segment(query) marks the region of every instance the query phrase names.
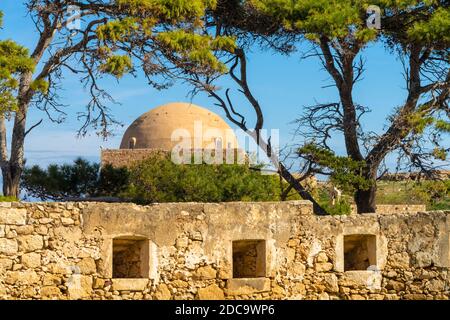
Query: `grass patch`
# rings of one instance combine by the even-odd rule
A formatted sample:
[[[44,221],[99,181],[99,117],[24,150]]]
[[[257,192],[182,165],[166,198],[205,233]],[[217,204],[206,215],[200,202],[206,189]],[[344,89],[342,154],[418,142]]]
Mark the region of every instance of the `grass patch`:
[[[15,202],[19,200],[15,197],[10,196],[6,196],[0,195],[0,202]]]

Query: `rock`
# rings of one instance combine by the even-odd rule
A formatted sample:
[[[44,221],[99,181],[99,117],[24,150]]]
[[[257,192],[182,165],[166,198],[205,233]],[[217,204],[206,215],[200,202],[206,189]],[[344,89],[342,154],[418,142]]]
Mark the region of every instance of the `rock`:
[[[40,235],[47,235],[48,233],[48,228],[46,226],[40,225],[36,227],[36,233]]]
[[[94,281],[93,288],[96,289],[100,289],[104,288],[105,284],[105,280],[101,278],[95,278]]]
[[[295,262],[291,268],[290,267],[290,272],[294,278],[301,278],[304,276],[306,269],[305,265],[299,262]]]
[[[0,284],[0,299],[6,300],[7,298],[7,290],[5,286],[1,283]]]
[[[66,284],[67,286],[69,299],[73,300],[86,299],[90,298],[92,291],[93,282],[92,277],[78,274],[74,274],[70,276]]]
[[[399,281],[391,280],[390,279],[386,287],[387,289],[391,289],[397,291],[403,291],[405,288],[405,284]]]
[[[284,296],[286,294],[285,289],[280,286],[276,284],[272,287],[272,291],[273,295],[278,296]]]
[[[217,273],[215,269],[214,269],[210,266],[204,266],[206,267],[201,267],[196,270],[194,274],[195,277],[199,279],[215,279]]]
[[[170,284],[176,288],[187,288],[189,287],[189,283],[185,281],[181,280],[175,280]]]
[[[331,263],[326,262],[324,263],[316,263],[315,266],[315,270],[318,272],[325,272],[329,271],[333,269],[333,264]]]
[[[0,224],[19,225],[25,225],[26,223],[27,211],[26,209],[6,208],[1,207],[0,210]]]
[[[201,232],[198,231],[194,231],[189,234],[189,238],[195,241],[203,241],[203,237],[201,233]]]
[[[9,256],[12,255],[16,254],[18,251],[18,245],[16,240],[12,239],[10,239],[0,238],[0,254],[7,255]]]
[[[5,227],[4,225],[0,225],[0,238],[5,237]]]
[[[61,284],[62,282],[62,281],[61,277],[56,275],[50,274],[45,274],[43,278],[43,285],[46,286],[57,286]]]
[[[179,237],[181,238],[177,238],[176,241],[175,247],[178,249],[186,248],[188,246],[189,240],[187,237]]]
[[[299,245],[300,241],[299,239],[290,239],[288,242],[288,247],[297,247]]]
[[[86,274],[88,275],[93,274],[97,272],[96,264],[94,259],[90,257],[86,258],[83,258],[79,263],[78,261],[77,265],[80,269],[80,271],[82,274]]]
[[[432,292],[440,292],[444,291],[445,287],[445,282],[441,280],[437,279],[433,279],[428,282],[425,287],[426,287],[426,289]]]
[[[149,280],[147,279],[135,279],[129,278],[131,279],[112,279],[112,289],[116,291],[142,291],[147,287]]]
[[[339,292],[338,280],[336,275],[332,274],[326,274],[324,277],[325,290],[328,292],[332,293],[336,293]]]
[[[424,294],[405,294],[403,297],[404,299],[409,300],[424,300],[426,299],[426,295]]]
[[[251,295],[256,293],[265,292],[269,292],[271,289],[271,284],[270,279],[266,278],[234,278],[228,280],[227,283],[228,295]]]
[[[28,254],[23,254],[21,258],[21,262],[25,268],[36,268],[40,266],[41,264],[41,258],[40,254],[36,253],[26,253]]]
[[[179,280],[181,280],[186,281],[191,275],[191,273],[187,271],[181,270],[183,271],[180,270],[176,271],[175,271],[173,275],[174,279]]]
[[[329,293],[323,292],[319,294],[318,299],[319,300],[330,300],[330,298],[328,294]]]
[[[52,286],[45,286],[40,289],[41,297],[45,299],[49,299],[53,298],[56,299],[60,297],[61,295],[61,291],[58,287]]]
[[[4,271],[11,270],[13,263],[13,261],[9,259],[5,258],[0,258],[0,273],[1,275]]]
[[[225,299],[223,290],[218,287],[218,286],[214,284],[204,288],[200,288],[198,291],[198,299],[203,300],[223,300]]]
[[[36,272],[31,270],[27,270],[25,271],[8,271],[6,275],[5,282],[6,283],[12,285],[31,285],[39,283],[40,278]]]
[[[17,237],[17,233],[16,230],[9,229],[6,233],[6,238],[13,239],[11,238],[15,238]]]
[[[26,235],[24,236],[20,236],[17,238],[19,245],[20,251],[27,252],[29,252],[42,249],[44,244],[42,236],[38,235]]]
[[[35,228],[31,225],[26,225],[22,226],[18,226],[16,229],[17,234],[20,235],[28,235],[33,233],[34,229]]]
[[[297,293],[303,295],[306,293],[306,288],[304,284],[299,282],[300,283],[295,283],[292,288],[294,294]]]
[[[422,267],[420,268],[432,266],[431,265],[432,261],[430,254],[425,252],[417,252],[415,257],[416,259],[416,263],[417,267]]]
[[[328,257],[325,252],[322,251],[318,253],[316,257],[316,262],[321,263],[329,262],[328,261]]]
[[[70,218],[61,218],[61,221],[64,226],[69,226],[74,224],[74,220]]]
[[[171,294],[166,284],[160,284],[157,288],[154,297],[156,300],[170,300],[171,298]]]
[[[406,269],[409,268],[410,263],[410,259],[408,254],[405,252],[401,252],[403,253],[396,253],[391,256],[390,257],[390,264],[392,268]]]
[[[51,218],[40,218],[39,221],[40,224],[49,224],[53,222],[53,219]]]
[[[367,299],[363,296],[358,294],[355,294],[351,296],[351,300],[365,300]]]

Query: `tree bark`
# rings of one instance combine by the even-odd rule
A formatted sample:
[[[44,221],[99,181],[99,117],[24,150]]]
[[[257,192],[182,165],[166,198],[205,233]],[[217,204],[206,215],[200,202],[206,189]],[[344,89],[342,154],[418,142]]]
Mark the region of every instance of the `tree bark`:
[[[366,190],[357,190],[355,194],[355,201],[357,208],[357,212],[358,214],[369,213],[375,213],[376,211],[376,202],[375,200],[377,187],[376,186],[376,182],[377,181],[373,180],[373,184]]]
[[[365,190],[363,189],[358,189],[355,193],[354,198],[356,205],[358,214],[369,213],[376,213],[376,199],[377,186],[376,182],[377,178],[377,174],[379,163],[368,163],[366,168],[363,173],[365,179],[370,182],[369,188]]]
[[[22,75],[19,86],[18,101],[18,109],[15,113],[10,156],[8,161],[7,159],[6,150],[6,131],[4,127],[4,117],[0,127],[1,139],[2,167],[1,165],[3,180],[3,195],[19,198],[20,192],[20,181],[24,166],[24,144],[26,132],[26,118],[29,106],[33,93],[30,87],[32,80],[32,73],[29,72]]]

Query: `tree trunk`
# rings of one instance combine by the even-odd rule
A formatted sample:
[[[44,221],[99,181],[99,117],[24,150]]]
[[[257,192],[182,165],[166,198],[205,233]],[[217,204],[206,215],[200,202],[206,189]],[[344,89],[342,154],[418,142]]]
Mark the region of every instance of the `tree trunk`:
[[[284,166],[281,162],[279,165],[279,172],[282,177],[296,190],[303,199],[311,201],[313,204],[313,212],[318,215],[328,215],[328,214],[319,204],[312,196],[300,183]]]
[[[272,149],[271,145],[267,143],[264,139],[262,139],[258,133],[258,129],[254,131],[248,133],[265,153],[270,160],[273,166],[277,169],[278,173],[293,189],[297,191],[300,196],[305,200],[310,200],[313,204],[313,212],[318,215],[329,215],[319,204],[312,196],[300,183],[279,160],[276,152]]]
[[[376,184],[376,180],[375,178],[371,178],[372,183],[370,187],[366,190],[357,190],[355,194],[355,200],[357,208],[357,212],[358,214],[369,213],[375,213],[376,209],[376,204],[375,200],[377,187]]]
[[[4,167],[2,167],[3,187],[3,195],[8,196],[14,197],[18,199],[19,198],[20,190],[20,179],[22,172],[22,168],[17,167],[15,168],[8,165]]]
[[[20,81],[18,97],[18,110],[15,112],[14,123],[11,142],[11,150],[9,160],[7,159],[6,144],[6,130],[4,127],[4,118],[0,119],[1,123],[0,128],[0,138],[2,166],[1,164],[3,180],[3,195],[19,198],[20,192],[20,181],[24,165],[24,145],[26,133],[26,120],[28,109],[33,93],[30,87],[32,80],[32,73],[29,72],[22,75]]]

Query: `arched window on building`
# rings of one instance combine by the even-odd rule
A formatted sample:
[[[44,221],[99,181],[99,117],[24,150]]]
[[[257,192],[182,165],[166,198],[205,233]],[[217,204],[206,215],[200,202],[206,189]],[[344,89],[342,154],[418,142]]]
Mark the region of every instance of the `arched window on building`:
[[[134,137],[131,137],[129,140],[129,149],[135,149],[137,141],[138,140]]]

